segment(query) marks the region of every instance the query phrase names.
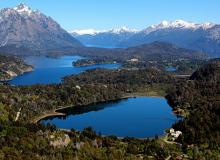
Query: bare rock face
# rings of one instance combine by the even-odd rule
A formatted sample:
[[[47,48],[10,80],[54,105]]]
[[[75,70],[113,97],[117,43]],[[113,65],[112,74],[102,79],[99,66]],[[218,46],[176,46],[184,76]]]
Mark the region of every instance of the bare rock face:
[[[13,46],[20,48],[26,48],[34,50],[43,50],[60,48],[65,47],[78,47],[83,46],[68,33],[60,27],[60,25],[51,18],[46,16],[40,12],[32,10],[24,4],[20,4],[20,5],[14,8],[5,8],[0,11],[0,47]]]
[[[71,141],[70,137],[66,134],[65,133],[62,137],[58,136],[60,137],[56,137],[52,135],[50,137],[51,140],[50,143],[51,146],[60,148],[65,147],[69,146],[68,145]]]

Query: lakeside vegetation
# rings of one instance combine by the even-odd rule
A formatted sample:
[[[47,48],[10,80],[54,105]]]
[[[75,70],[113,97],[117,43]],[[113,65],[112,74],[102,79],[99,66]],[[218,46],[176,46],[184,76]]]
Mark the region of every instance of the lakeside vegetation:
[[[128,68],[132,69],[137,68],[141,69],[150,68],[157,69],[162,71],[166,71],[166,68],[171,66],[176,68],[178,74],[191,74],[202,65],[205,61],[206,57],[204,53],[187,49],[181,48],[175,45],[169,43],[161,42],[152,42],[154,43],[142,45],[134,47],[122,49],[117,48],[113,49],[96,48],[92,47],[86,48],[62,48],[62,50],[50,51],[46,51],[51,55],[55,56],[70,55],[79,55],[87,59],[81,59],[73,63],[74,66],[85,66],[97,64],[110,63],[120,63],[123,68]]]
[[[21,110],[19,120],[26,121],[30,121],[39,116],[48,112],[54,112],[54,110],[62,107],[71,106],[82,106],[94,103],[120,99],[129,94],[139,91],[138,88],[148,87],[150,91],[153,86],[161,85],[165,83],[170,83],[174,81],[167,73],[163,74],[155,70],[150,69],[144,70],[120,70],[97,69],[93,70],[87,71],[77,75],[64,77],[63,83],[59,84],[44,85],[22,86],[19,87],[7,85],[0,85],[1,88],[0,93],[0,101],[9,106],[13,106],[13,110],[10,110],[10,115],[15,117],[18,111]]]
[[[209,62],[193,74],[189,79],[176,77],[172,74],[155,69],[119,69],[115,70],[97,69],[87,71],[77,75],[65,77],[62,84],[46,85],[40,85],[17,87],[4,84],[0,84],[0,159],[105,159],[187,159],[219,159],[220,136],[219,123],[219,92],[220,88],[219,81],[219,73],[220,69],[219,65],[220,59]],[[173,125],[175,130],[183,131],[183,135],[178,138],[175,143],[166,141],[163,137],[159,138],[156,136],[152,139],[140,140],[133,138],[127,138],[119,139],[115,136],[103,137],[97,134],[90,128],[88,128],[81,132],[73,131],[65,131],[59,130],[54,126],[46,126],[31,123],[34,119],[48,111],[53,111],[63,106],[81,106],[93,103],[112,100],[120,99],[125,96],[132,95],[158,95],[162,96],[167,95],[166,97],[175,111],[180,109],[189,113],[183,120]],[[19,111],[19,118],[15,121]]]
[[[212,153],[212,156],[210,156],[210,159],[219,159],[220,137],[220,81],[220,59],[215,59],[205,65],[192,74],[189,80],[185,82],[179,83],[172,88],[167,96],[168,101],[175,110],[183,110],[189,112],[188,116],[181,121],[177,122],[174,126],[174,128],[183,132],[183,136],[180,137],[177,141],[183,144],[183,147],[186,153],[188,153],[187,146],[190,145],[193,149],[204,153],[204,156],[208,152]],[[218,157],[214,158],[215,153]]]
[[[33,70],[32,66],[25,64],[21,59],[10,56],[4,56],[0,54],[0,81],[4,81],[9,80],[13,78],[26,72],[29,72]]]
[[[191,75],[191,74],[205,63],[205,60],[197,59],[183,59],[179,58],[181,59],[167,60],[161,60],[157,59],[151,60],[144,60],[134,59],[123,61],[120,62],[121,66],[121,68],[132,69],[144,69],[148,68],[157,69],[162,71],[167,72],[167,68],[172,67],[170,68],[175,68],[175,71],[173,71],[173,74],[186,75]],[[97,59],[81,59],[74,62],[73,61],[73,66],[81,67],[82,66],[88,66],[98,64],[104,64],[117,63],[117,61],[108,60],[108,59],[103,60]]]

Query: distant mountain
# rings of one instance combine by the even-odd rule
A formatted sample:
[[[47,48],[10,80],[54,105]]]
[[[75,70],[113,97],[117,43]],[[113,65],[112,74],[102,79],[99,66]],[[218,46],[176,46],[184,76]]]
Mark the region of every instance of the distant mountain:
[[[68,49],[68,53],[73,53],[76,55],[80,55],[86,57],[88,57],[87,61],[82,60],[84,61],[82,65],[86,64],[85,65],[93,63],[107,63],[116,61],[117,62],[121,63],[129,61],[133,59],[133,60],[138,59],[139,62],[150,61],[154,61],[155,63],[163,61],[171,61],[194,60],[192,59],[197,60],[204,59],[206,58],[205,54],[201,52],[188,49],[185,49],[173,44],[162,42],[154,42],[152,43],[138,46],[127,48],[118,48],[114,49],[104,48],[88,47],[78,48]],[[56,52],[51,52],[55,55],[62,55],[66,53],[62,51]]]
[[[130,29],[126,27],[123,27],[118,29],[104,30],[100,31],[92,29],[82,30],[75,30],[70,32],[74,38],[75,38],[81,42],[83,44],[87,46],[102,47],[109,48],[113,47],[112,48],[116,47],[119,43],[128,39],[137,33],[138,31],[134,29]]]
[[[83,44],[88,46],[112,48],[126,48],[154,42],[157,41],[172,43],[177,45],[181,47],[199,51],[204,52],[211,56],[218,57],[220,56],[220,25],[215,24],[211,23],[203,23],[199,24],[185,21],[181,20],[174,21],[162,21],[160,24],[152,25],[140,31],[133,29],[129,29],[125,27],[118,29],[114,30],[114,29],[110,30],[98,31],[93,29],[83,30],[75,30],[70,33]]]
[[[162,42],[158,42],[160,41],[156,42],[155,42],[148,44],[141,45],[124,49],[124,51],[127,55],[131,55],[134,58],[139,58],[149,60],[154,60],[155,58],[155,57],[160,60],[166,59],[182,59],[180,58],[187,59],[201,59],[205,57],[204,53],[201,52],[188,49],[182,48],[176,45],[170,43]]]
[[[182,20],[177,20],[172,22],[164,21],[159,24],[151,26],[135,34],[131,37],[119,43],[118,47],[128,47],[135,46],[143,44],[150,43],[155,41],[159,41],[172,43],[185,48],[196,50],[208,53],[211,56],[220,56],[220,25],[209,23],[198,24],[184,21]]]
[[[18,48],[22,48],[22,50],[40,50],[53,49],[65,47],[77,47],[82,46],[80,42],[73,38],[68,32],[61,28],[61,26],[50,17],[48,17],[42,13],[37,10],[31,10],[31,8],[24,4],[21,4],[14,8],[7,8],[0,10],[0,48],[7,49],[9,47]]]

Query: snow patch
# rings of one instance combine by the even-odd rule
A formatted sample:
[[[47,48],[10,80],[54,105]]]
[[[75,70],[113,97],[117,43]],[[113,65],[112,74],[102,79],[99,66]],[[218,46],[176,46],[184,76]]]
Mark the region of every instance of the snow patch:
[[[30,7],[23,3],[19,4],[18,6],[14,7],[14,11],[15,10],[19,13],[25,13],[29,15],[33,12]]]
[[[17,6],[13,8],[13,9],[19,13],[20,14],[30,16],[34,14],[38,14],[38,15],[42,13],[38,10],[33,10],[27,5],[23,3],[22,3]]]

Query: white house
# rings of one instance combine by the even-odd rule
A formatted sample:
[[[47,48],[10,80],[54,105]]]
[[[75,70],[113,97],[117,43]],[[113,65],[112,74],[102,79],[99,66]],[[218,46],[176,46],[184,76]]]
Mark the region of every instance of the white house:
[[[170,134],[172,138],[172,140],[173,140],[177,139],[181,134],[182,136],[182,132],[180,131],[175,131],[172,127],[170,130]]]
[[[132,58],[134,59],[130,59],[129,62],[136,62],[140,61],[136,58]]]
[[[77,85],[76,88],[80,90],[81,88],[81,87]]]

